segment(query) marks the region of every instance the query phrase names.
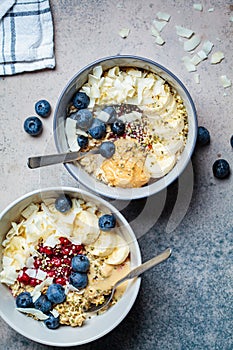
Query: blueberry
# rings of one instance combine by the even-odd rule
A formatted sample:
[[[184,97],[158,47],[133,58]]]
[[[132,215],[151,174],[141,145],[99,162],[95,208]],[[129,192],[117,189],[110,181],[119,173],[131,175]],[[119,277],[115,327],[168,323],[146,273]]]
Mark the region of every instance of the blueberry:
[[[16,298],[16,306],[20,308],[28,308],[33,307],[33,302],[31,294],[28,292],[23,292],[19,294]]]
[[[120,120],[118,120],[114,122],[111,125],[111,129],[113,133],[119,136],[123,135],[125,131],[125,123]]]
[[[60,323],[59,321],[60,317],[61,316],[55,317],[54,316],[51,312],[49,315],[49,318],[44,321],[45,325],[48,327],[46,328],[53,329],[57,329],[59,327]]]
[[[35,301],[34,306],[37,309],[46,314],[50,311],[51,311],[52,307],[52,304],[50,300],[48,300],[47,296],[43,294],[41,294],[39,298]]]
[[[88,282],[88,278],[86,273],[76,272],[72,272],[69,278],[69,280],[70,284],[74,286],[75,288],[80,289],[84,288],[86,287]]]
[[[42,117],[46,117],[49,116],[49,115],[51,111],[51,106],[49,102],[45,100],[38,100],[40,101],[36,102],[35,106],[35,110],[38,115]]]
[[[106,158],[111,158],[115,152],[115,147],[114,143],[110,141],[105,141],[107,142],[104,142],[100,145],[99,150],[101,155]]]
[[[86,109],[82,109],[76,112],[71,114],[70,117],[78,122],[76,123],[77,128],[84,130],[88,130],[88,129],[91,125],[93,121],[93,116],[90,110]]]
[[[103,111],[108,114],[109,114],[109,118],[107,122],[109,123],[113,123],[116,119],[117,114],[115,108],[111,106],[105,106],[107,107],[103,108]]]
[[[86,148],[88,144],[88,137],[87,137],[83,135],[78,135],[77,140],[78,144],[80,147],[81,148]]]
[[[60,284],[56,284],[54,283],[49,286],[46,292],[46,293],[48,300],[52,302],[53,303],[58,304],[64,302],[66,298],[65,290],[63,286]]]
[[[91,136],[95,139],[102,139],[106,134],[106,127],[105,123],[100,120],[97,118],[95,118],[89,130],[88,131]]]
[[[72,269],[76,272],[80,272],[84,273],[87,272],[90,266],[90,264],[89,259],[84,255],[80,254],[73,257],[71,263]]]
[[[87,93],[81,92],[77,92],[74,97],[73,100],[73,104],[76,108],[80,109],[84,109],[87,108],[90,102],[90,98],[85,94]]]
[[[72,202],[69,196],[65,194],[63,194],[56,198],[55,203],[55,207],[59,212],[64,213],[68,212],[72,207]]]
[[[233,134],[230,139],[230,143],[232,148],[233,148]]]
[[[198,129],[197,139],[197,143],[201,146],[202,146],[206,145],[210,143],[210,134],[208,130],[204,127],[203,126],[199,126]]]
[[[228,177],[230,173],[230,168],[229,164],[226,160],[222,159],[219,159],[215,161],[212,168],[214,176],[220,179],[222,179]]]
[[[114,215],[112,214],[105,214],[100,217],[98,222],[99,224],[99,228],[103,231],[108,231],[115,227],[116,223],[116,219]]]
[[[40,134],[42,132],[43,126],[41,121],[38,117],[34,116],[30,117],[28,117],[24,122],[24,130],[29,134],[32,136],[36,136]]]

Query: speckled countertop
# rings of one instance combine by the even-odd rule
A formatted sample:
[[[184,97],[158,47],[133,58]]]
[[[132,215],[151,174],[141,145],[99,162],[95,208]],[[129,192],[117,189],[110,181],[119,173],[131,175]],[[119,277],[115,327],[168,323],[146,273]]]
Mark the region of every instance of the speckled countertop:
[[[228,350],[233,349],[232,331],[233,327],[233,273],[232,269],[233,253],[232,176],[225,180],[218,180],[213,177],[212,164],[219,157],[227,159],[233,170],[233,152],[229,141],[233,131],[233,86],[224,90],[218,79],[223,74],[233,81],[232,52],[233,24],[230,20],[233,14],[233,2],[222,0],[217,1],[203,0],[203,11],[199,12],[193,8],[193,1],[153,0],[96,0],[90,1],[60,0],[51,2],[54,22],[56,65],[55,69],[0,78],[1,130],[0,150],[1,158],[0,188],[1,192],[0,210],[13,200],[34,188],[58,185],[78,186],[62,165],[31,171],[26,166],[28,156],[44,153],[53,153],[55,149],[52,132],[52,116],[44,120],[44,131],[40,137],[32,138],[23,131],[22,125],[25,118],[34,114],[34,103],[41,98],[48,98],[54,109],[58,97],[67,81],[83,66],[100,57],[117,54],[131,54],[148,57],[167,67],[177,75],[189,90],[197,109],[199,125],[207,126],[211,135],[211,145],[196,149],[189,166],[178,181],[169,186],[167,190],[153,197],[132,202],[110,201],[120,209],[132,225],[139,239],[143,260],[148,259],[169,245],[173,250],[172,257],[165,263],[143,275],[141,288],[137,299],[130,313],[116,329],[102,338],[78,349],[108,349],[177,350],[202,349]],[[185,56],[182,43],[175,32],[175,25],[182,25],[214,43],[213,52],[222,51],[226,57],[219,65],[211,65],[209,58],[197,66],[197,72],[200,76],[200,84],[195,83],[194,73],[188,73],[180,59]],[[4,321],[0,320],[0,349],[11,350],[43,350],[52,348],[31,341],[12,330]],[[151,24],[159,10],[170,14],[171,18],[161,33],[165,43],[162,47],[154,43],[155,39],[151,34]],[[126,39],[122,39],[118,33],[123,26],[131,30]]]

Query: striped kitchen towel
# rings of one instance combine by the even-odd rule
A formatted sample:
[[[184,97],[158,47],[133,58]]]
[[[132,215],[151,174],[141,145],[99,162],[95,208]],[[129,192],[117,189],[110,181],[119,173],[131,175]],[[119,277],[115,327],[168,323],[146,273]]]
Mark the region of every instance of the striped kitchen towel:
[[[49,0],[0,0],[0,75],[11,75],[23,72],[55,67],[54,43],[53,24],[51,10]]]

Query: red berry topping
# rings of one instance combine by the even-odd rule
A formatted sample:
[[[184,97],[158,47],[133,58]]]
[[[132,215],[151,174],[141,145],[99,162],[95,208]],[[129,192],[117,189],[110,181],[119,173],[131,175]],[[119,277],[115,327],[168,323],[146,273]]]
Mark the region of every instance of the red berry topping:
[[[40,283],[41,283],[41,281],[35,278],[31,278],[29,284],[34,287]]]
[[[59,267],[61,264],[61,259],[60,259],[57,257],[53,257],[51,260],[51,264],[57,267]]]
[[[71,242],[65,237],[60,237],[59,239],[61,244],[64,246],[72,245],[71,244]]]
[[[72,252],[71,251],[70,247],[63,246],[65,247],[62,247],[61,251],[63,255],[68,255]]]
[[[53,255],[54,251],[53,253],[53,248],[49,247],[50,246],[46,246],[44,247],[43,248],[43,253],[44,253],[49,256]]]
[[[30,278],[24,271],[22,274],[18,276],[18,281],[24,284],[29,284],[30,280]]]
[[[47,272],[47,275],[50,277],[55,277],[56,275],[56,271],[52,270],[51,270]]]
[[[55,279],[54,282],[55,283],[62,284],[60,285],[65,285],[67,281],[65,278],[59,277]]]
[[[40,267],[41,267],[42,262],[41,259],[37,258],[34,258],[34,263],[33,264],[36,269]]]
[[[70,266],[71,264],[71,260],[73,259],[69,258],[64,258],[63,260],[62,258],[62,263]]]

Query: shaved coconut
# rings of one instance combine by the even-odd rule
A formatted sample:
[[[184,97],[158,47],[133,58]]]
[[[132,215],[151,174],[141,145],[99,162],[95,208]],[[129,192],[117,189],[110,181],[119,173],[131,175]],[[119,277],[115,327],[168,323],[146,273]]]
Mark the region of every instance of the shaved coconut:
[[[121,116],[118,118],[121,120],[125,123],[128,122],[128,123],[132,122],[136,120],[140,120],[142,116],[142,113],[135,111],[130,112],[132,113],[128,113]]]
[[[26,219],[28,219],[33,213],[38,211],[39,210],[39,206],[37,203],[37,205],[33,203],[31,203],[28,207],[21,212],[21,215]]]
[[[186,56],[182,58],[182,62],[183,61],[186,68],[188,72],[192,72],[196,71],[196,66],[193,64],[188,56]]]
[[[38,299],[38,294],[40,296],[42,289],[46,286],[48,286],[52,284],[53,282],[53,278],[51,277],[46,278],[43,282],[42,282],[34,287],[33,291],[31,293],[32,298],[33,296],[33,301]]]
[[[7,256],[4,256],[2,260],[3,266],[10,266],[12,264],[13,260],[13,259]]]
[[[59,313],[56,309],[52,309],[50,312],[55,318],[59,317],[60,314]]]
[[[94,113],[96,118],[97,118],[105,123],[109,120],[109,114],[107,112],[103,111],[99,111]]]
[[[215,64],[219,63],[223,60],[225,56],[224,56],[223,52],[219,51],[218,51],[214,53],[213,53],[211,57],[211,64]]]
[[[220,81],[223,87],[226,88],[231,86],[232,84],[230,79],[228,79],[226,75],[222,75],[221,77],[220,75]]]
[[[56,235],[54,235],[56,234],[49,236],[44,243],[45,246],[48,246],[53,248],[60,242]]]
[[[191,51],[193,50],[200,44],[201,40],[200,36],[199,35],[195,35],[191,37],[191,38],[184,42],[184,50],[187,51]]]
[[[158,37],[160,36],[160,34],[158,30],[152,26],[151,28],[151,32],[153,36]]]
[[[35,316],[38,320],[45,320],[49,318],[50,317],[39,310],[34,308],[16,308],[16,310],[21,312],[27,314]]]
[[[100,79],[101,76],[103,72],[102,66],[97,66],[93,68],[93,75]]]
[[[214,45],[213,43],[207,40],[207,41],[204,42],[202,47],[202,51],[204,51],[207,56],[208,56],[212,49]]]
[[[71,118],[67,118],[65,124],[65,129],[70,150],[75,151],[79,151],[80,147],[77,142],[76,126],[77,122]]]
[[[233,22],[233,16],[231,16],[230,19],[231,22]]]
[[[34,264],[34,259],[31,255],[27,260],[26,263],[26,267],[31,268],[33,268]]]
[[[40,269],[37,270],[36,279],[43,281],[46,279],[47,275],[48,274],[44,271]]]
[[[194,76],[194,80],[196,84],[199,84],[200,82],[200,75],[197,73],[195,73]]]
[[[192,30],[185,28],[181,26],[176,25],[176,27],[175,25],[177,35],[182,36],[180,37],[190,38],[192,36],[194,32]]]
[[[37,273],[35,269],[31,269],[29,267],[26,271],[25,269],[25,273],[31,278],[35,278],[36,277],[36,273]]]
[[[204,60],[209,56],[206,55],[205,51],[201,50],[196,54],[203,60]]]
[[[166,42],[161,38],[163,37],[160,36],[156,37],[155,42],[155,43],[159,45],[162,45]]]
[[[190,62],[196,66],[197,65],[203,60],[198,54],[194,55],[190,60]]]
[[[121,28],[123,29],[120,29],[118,33],[121,37],[125,39],[126,38],[127,38],[130,32],[130,29],[126,28]]]
[[[194,3],[193,6],[194,9],[200,11],[204,10],[203,9],[203,8],[202,4],[198,3]]]
[[[209,7],[208,12],[213,12],[214,10],[214,8],[210,8]]]
[[[160,33],[167,24],[167,22],[165,21],[160,21],[154,20],[153,23],[154,26]]]
[[[168,21],[169,21],[170,17],[171,17],[170,14],[163,12],[158,12],[156,15],[159,20]]]
[[[1,270],[0,277],[0,282],[5,283],[9,285],[13,285],[15,282],[18,276],[18,273],[16,271],[14,266],[6,266],[2,272]]]

